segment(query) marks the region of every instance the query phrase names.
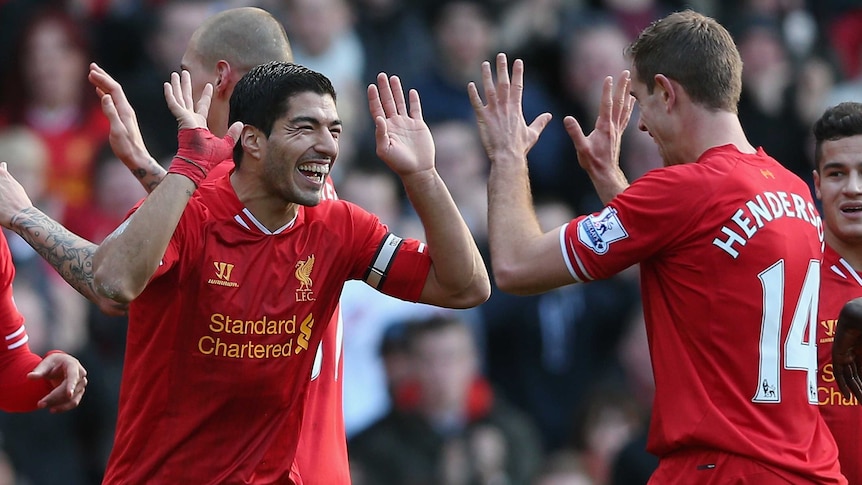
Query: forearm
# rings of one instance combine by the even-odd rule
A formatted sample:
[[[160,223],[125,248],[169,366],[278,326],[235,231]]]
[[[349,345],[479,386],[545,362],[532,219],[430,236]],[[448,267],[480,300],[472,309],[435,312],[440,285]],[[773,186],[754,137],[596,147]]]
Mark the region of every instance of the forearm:
[[[534,211],[526,160],[522,161],[507,161],[499,158],[491,166],[488,183],[488,221],[489,241],[493,267],[496,276],[501,270],[512,271],[521,258],[519,252],[530,246],[529,242],[541,235],[541,229]]]
[[[431,169],[402,179],[407,195],[423,225],[427,244],[432,260],[432,272],[430,276],[445,296],[446,302],[425,301],[427,303],[440,304],[444,306],[471,307],[485,301],[490,293],[490,283],[486,267],[473,237],[443,181],[435,169]]]
[[[195,185],[189,178],[175,174],[169,174],[147,198],[130,218],[102,242],[94,256],[93,261],[96,289],[99,294],[119,302],[129,302],[140,294],[157,268],[184,211],[195,189]]]
[[[488,185],[488,208],[489,220],[488,225],[491,259],[496,285],[504,291],[522,294],[531,294],[553,288],[546,280],[547,276],[536,270],[537,261],[543,261],[552,255],[541,244],[543,234],[534,209],[530,186],[526,159],[514,156],[508,157],[497,157],[490,170]]]
[[[55,269],[68,284],[88,299],[97,303],[101,297],[95,292],[93,266],[93,256],[97,248],[95,244],[73,233],[38,209],[32,206],[17,213],[11,220],[10,228],[24,239],[33,249]]]

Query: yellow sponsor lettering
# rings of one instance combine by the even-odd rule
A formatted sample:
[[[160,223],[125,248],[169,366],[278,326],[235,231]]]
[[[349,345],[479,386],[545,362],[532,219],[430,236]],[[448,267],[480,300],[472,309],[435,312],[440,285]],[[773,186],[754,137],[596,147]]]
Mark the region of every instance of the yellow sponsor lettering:
[[[253,320],[235,319],[219,313],[213,313],[210,319],[209,330],[215,333],[224,333],[242,335],[269,335],[292,334],[296,332],[296,317],[287,320],[283,319],[273,319],[266,316]]]
[[[835,381],[833,369],[833,363],[826,363],[822,368],[820,373],[823,381],[827,383],[831,383]]]
[[[281,343],[256,344],[250,341],[243,343],[228,343],[224,342],[219,338],[206,335],[200,338],[198,344],[198,349],[201,354],[222,357],[238,359],[262,359],[271,358],[290,357],[292,354],[293,338]]]
[[[818,388],[818,404],[822,406],[854,406],[858,404],[858,402],[856,398],[852,396],[848,399],[843,396],[838,388],[834,386],[822,386]]]

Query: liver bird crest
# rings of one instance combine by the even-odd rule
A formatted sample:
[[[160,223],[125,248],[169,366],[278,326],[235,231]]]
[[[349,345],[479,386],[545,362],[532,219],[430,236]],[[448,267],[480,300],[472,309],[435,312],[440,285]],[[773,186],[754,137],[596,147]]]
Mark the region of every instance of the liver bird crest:
[[[310,276],[312,271],[315,257],[312,255],[306,260],[297,262],[295,274],[300,283],[298,290],[310,290],[312,285],[312,280]]]

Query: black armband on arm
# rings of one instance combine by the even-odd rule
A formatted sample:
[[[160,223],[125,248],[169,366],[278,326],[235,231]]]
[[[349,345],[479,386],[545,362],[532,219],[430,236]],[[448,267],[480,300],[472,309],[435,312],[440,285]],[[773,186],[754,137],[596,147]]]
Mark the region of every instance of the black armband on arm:
[[[374,288],[380,290],[386,279],[387,274],[402,243],[403,239],[391,233],[387,233],[377,250],[367,271],[364,278],[365,282]]]

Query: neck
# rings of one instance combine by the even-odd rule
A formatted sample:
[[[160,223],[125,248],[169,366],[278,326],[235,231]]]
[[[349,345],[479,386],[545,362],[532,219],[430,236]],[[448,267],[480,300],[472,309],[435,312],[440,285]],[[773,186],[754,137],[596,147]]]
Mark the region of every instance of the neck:
[[[825,234],[826,243],[857,272],[862,272],[862,244],[858,241],[846,241],[839,238],[827,230]]]
[[[298,204],[286,202],[282,199],[273,196],[265,191],[258,183],[248,183],[248,175],[243,174],[241,170],[235,170],[231,177],[231,183],[240,202],[251,212],[255,219],[272,232],[279,230],[294,219],[298,212]]]
[[[731,145],[735,146],[740,152],[750,154],[756,153],[756,148],[748,141],[736,114],[724,111],[715,112],[699,109],[690,117],[684,118],[684,124],[680,129],[682,145],[680,152],[683,156],[682,162],[692,162],[698,159],[703,153],[712,148],[720,146]]]

